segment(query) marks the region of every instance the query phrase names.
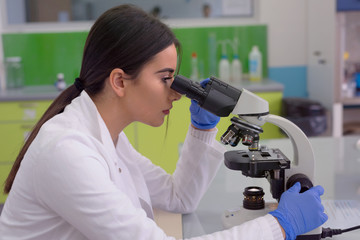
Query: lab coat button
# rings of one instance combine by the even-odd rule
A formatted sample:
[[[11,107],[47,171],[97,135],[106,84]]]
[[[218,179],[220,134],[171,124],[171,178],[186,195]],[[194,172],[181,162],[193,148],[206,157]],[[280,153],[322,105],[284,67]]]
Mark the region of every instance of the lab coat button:
[[[122,168],[118,168],[119,172],[120,174],[122,170],[120,169]]]

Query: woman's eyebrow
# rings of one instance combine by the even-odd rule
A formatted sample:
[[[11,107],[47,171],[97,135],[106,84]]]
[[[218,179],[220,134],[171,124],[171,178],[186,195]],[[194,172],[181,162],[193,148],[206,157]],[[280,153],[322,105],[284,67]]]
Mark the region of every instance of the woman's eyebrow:
[[[175,70],[171,68],[165,68],[163,69],[162,69],[156,72],[156,73],[160,73],[167,72],[173,73]]]

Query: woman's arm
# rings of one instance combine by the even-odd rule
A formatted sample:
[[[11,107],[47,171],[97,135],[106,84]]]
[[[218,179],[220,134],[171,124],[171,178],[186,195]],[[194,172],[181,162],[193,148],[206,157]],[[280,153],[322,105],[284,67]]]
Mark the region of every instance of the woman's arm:
[[[151,197],[152,203],[154,207],[169,211],[185,213],[193,211],[196,207],[201,198],[208,188],[218,169],[223,161],[223,156],[225,149],[215,138],[217,131],[203,131],[197,130],[190,126],[185,140],[182,149],[177,165],[176,169],[173,175],[168,174],[161,168],[152,164],[150,160],[140,154],[134,149],[132,150],[133,158],[137,161],[136,165],[138,166],[144,177]]]

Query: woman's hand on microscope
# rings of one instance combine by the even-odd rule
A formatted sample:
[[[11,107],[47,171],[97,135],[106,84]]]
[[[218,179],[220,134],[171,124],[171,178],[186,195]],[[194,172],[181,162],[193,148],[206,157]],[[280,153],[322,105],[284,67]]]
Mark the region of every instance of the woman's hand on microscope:
[[[220,120],[220,117],[219,117],[200,107],[196,101],[195,100],[191,100],[190,112],[191,114],[191,122],[194,127],[201,130],[210,130],[214,128]],[[209,81],[210,80],[209,78],[200,82],[200,85],[204,88]]]
[[[324,191],[323,187],[319,186],[312,187],[312,188],[300,194],[301,186],[299,182],[298,182],[292,186],[292,187],[282,194],[279,204],[277,209],[268,213],[276,218],[285,232],[287,240],[291,240],[296,239],[296,236],[306,233],[320,226],[327,221],[328,217],[324,212],[324,207],[321,202],[320,196],[323,195]]]

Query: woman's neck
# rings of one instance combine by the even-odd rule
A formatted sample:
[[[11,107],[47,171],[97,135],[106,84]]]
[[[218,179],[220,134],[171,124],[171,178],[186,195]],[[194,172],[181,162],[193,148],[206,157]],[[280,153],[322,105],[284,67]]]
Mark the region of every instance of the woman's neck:
[[[119,135],[132,121],[126,117],[129,115],[125,112],[126,108],[121,107],[121,103],[118,98],[109,96],[109,97],[104,96],[100,96],[93,99],[98,111],[106,125],[113,141],[114,145],[116,145]]]

